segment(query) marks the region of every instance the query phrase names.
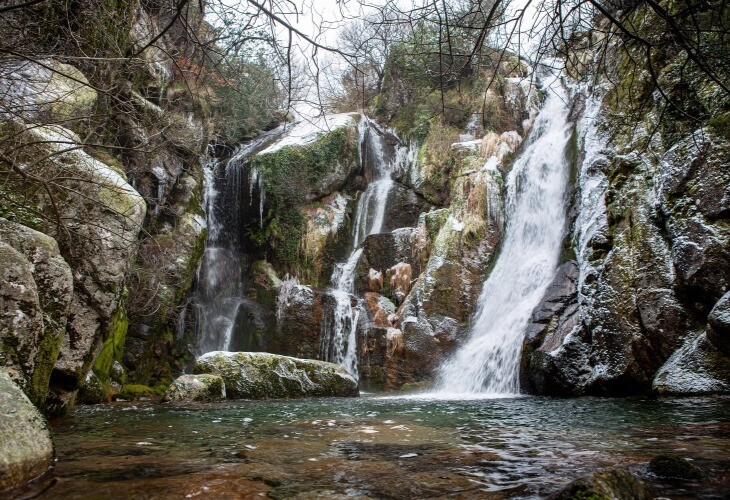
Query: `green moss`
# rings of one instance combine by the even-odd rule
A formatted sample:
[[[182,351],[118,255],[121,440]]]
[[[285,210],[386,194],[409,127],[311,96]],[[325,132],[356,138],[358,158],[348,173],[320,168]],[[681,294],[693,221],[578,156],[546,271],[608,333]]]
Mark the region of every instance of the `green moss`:
[[[104,381],[109,379],[111,368],[114,362],[121,362],[128,328],[128,321],[124,306],[120,305],[112,319],[109,335],[103,344],[100,352],[95,360],[92,368],[95,374],[99,379]]]
[[[306,146],[287,146],[272,153],[255,156],[250,163],[262,174],[266,203],[266,211],[263,221],[251,221],[244,229],[244,233],[259,249],[272,256],[271,261],[279,267],[291,271],[300,276],[307,275],[311,267],[301,255],[301,246],[306,220],[301,207],[310,201],[306,199],[307,193],[321,191],[321,183],[328,175],[334,165],[356,161],[359,146],[354,131],[350,127],[337,129]]]
[[[37,407],[42,408],[44,404],[48,390],[51,373],[60,351],[62,340],[65,334],[65,327],[60,327],[52,321],[48,317],[44,317],[45,328],[44,335],[38,346],[38,353],[36,357],[34,369],[30,383],[30,398]]]
[[[128,399],[132,400],[144,398],[149,398],[162,395],[159,391],[145,385],[139,384],[128,384],[123,386],[119,392],[119,396],[124,399]]]

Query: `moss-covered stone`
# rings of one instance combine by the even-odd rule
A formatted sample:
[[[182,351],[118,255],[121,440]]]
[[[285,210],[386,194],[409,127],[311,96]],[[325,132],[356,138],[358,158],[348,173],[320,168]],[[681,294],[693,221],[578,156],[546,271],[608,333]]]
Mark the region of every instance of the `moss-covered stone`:
[[[654,474],[662,478],[686,480],[700,480],[704,477],[701,470],[686,459],[674,454],[661,454],[652,459],[649,465],[649,471]]]
[[[558,492],[547,497],[552,500],[647,500],[653,498],[649,490],[643,482],[626,470],[617,468],[609,468],[600,470],[580,478],[570,483]]]
[[[357,381],[341,366],[323,361],[295,358],[266,353],[230,352],[217,351],[205,354],[196,361],[194,370],[196,374],[209,373],[221,375],[225,383],[227,398],[232,399],[283,399],[310,397],[345,397],[358,395]]]
[[[190,401],[207,402],[218,401],[226,398],[226,391],[224,382],[221,376],[213,374],[203,374],[193,375],[188,374],[178,377],[170,386],[164,396],[164,400],[170,402],[183,402]]]

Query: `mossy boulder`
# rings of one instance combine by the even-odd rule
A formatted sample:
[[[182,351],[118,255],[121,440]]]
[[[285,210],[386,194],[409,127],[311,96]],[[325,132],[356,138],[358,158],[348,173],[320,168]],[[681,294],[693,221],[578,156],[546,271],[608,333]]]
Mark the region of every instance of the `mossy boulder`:
[[[186,374],[177,378],[170,386],[164,396],[163,400],[170,402],[185,402],[189,401],[206,402],[218,401],[226,398],[226,391],[224,382],[220,375],[214,374],[200,374],[196,375]]]
[[[573,481],[558,492],[548,497],[552,500],[646,500],[653,498],[649,490],[643,482],[626,470],[617,468],[607,468],[596,471]]]
[[[0,322],[0,364],[15,373],[14,377],[35,404],[42,407],[46,397],[52,368],[58,356],[62,339],[64,335],[73,291],[73,280],[70,267],[60,254],[56,241],[47,235],[0,217],[0,250],[3,272],[0,281],[0,308],[2,312]]]
[[[357,382],[342,366],[322,361],[296,358],[266,353],[234,352],[215,351],[201,356],[196,362],[194,370],[196,374],[210,373],[220,375],[225,383],[227,399],[285,399],[309,397],[350,397],[359,395]]]
[[[660,454],[649,462],[649,471],[659,477],[667,479],[694,480],[701,480],[703,476],[701,469],[682,457],[674,454]]]
[[[11,379],[4,369],[0,369],[0,496],[4,496],[10,490],[22,487],[29,481],[47,472],[52,465],[54,452],[50,433],[44,418],[22,391]]]
[[[3,98],[13,102],[16,115],[32,121],[40,121],[44,120],[62,122],[90,115],[97,98],[97,93],[83,73],[71,65],[62,63],[54,59],[44,59],[36,61],[20,60],[7,63],[3,69],[3,74],[12,75],[0,82],[3,89]]]

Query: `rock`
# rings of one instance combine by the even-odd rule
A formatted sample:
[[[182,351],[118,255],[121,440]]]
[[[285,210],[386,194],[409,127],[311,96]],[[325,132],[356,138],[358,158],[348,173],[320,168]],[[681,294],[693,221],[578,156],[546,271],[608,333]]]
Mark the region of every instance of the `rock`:
[[[210,373],[220,375],[225,383],[227,398],[232,399],[250,399],[320,397],[346,397],[359,395],[357,382],[342,366],[317,360],[301,359],[266,353],[229,352],[217,351],[202,355],[196,362],[194,370],[195,374]]]
[[[328,115],[312,123],[306,120],[296,124],[290,129],[276,142],[259,153],[250,162],[266,180],[272,181],[276,178],[280,188],[290,185],[307,202],[312,202],[341,189],[349,179],[353,178],[361,167],[358,155],[359,148],[359,126],[362,116],[358,113]],[[281,171],[286,172],[287,179],[277,179]]]
[[[406,265],[410,267],[411,279],[418,277],[425,267],[428,257],[428,238],[425,227],[419,228],[401,228],[388,233],[375,234],[367,236],[363,243],[363,252],[357,266],[355,282],[357,291],[366,292],[383,292],[385,284],[386,293],[392,301],[402,302],[410,288],[410,282],[407,286],[391,287],[387,276],[388,270],[399,266],[402,270]],[[397,296],[400,290],[401,296]]]
[[[277,300],[277,319],[276,334],[266,343],[267,351],[292,356],[306,358],[317,358],[320,354],[320,341],[323,329],[323,322],[327,309],[328,297],[324,291],[305,286],[288,280],[281,286]]]
[[[428,212],[434,208],[434,205],[430,203],[414,191],[396,182],[391,189],[387,201],[385,211],[386,215],[381,232],[388,232],[397,229],[417,226],[421,214]]]
[[[606,499],[617,500],[647,500],[653,498],[647,486],[639,479],[626,470],[615,468],[605,468],[597,471],[573,481],[556,493],[547,497],[552,500]]]
[[[0,93],[6,101],[11,102],[14,115],[33,122],[51,121],[60,123],[89,115],[97,98],[97,93],[83,74],[73,66],[51,59],[41,59],[36,62],[25,60],[7,62],[1,74],[9,76],[0,80]]]
[[[83,383],[94,358],[111,329],[114,315],[118,310],[130,264],[137,248],[137,240],[146,212],[146,205],[142,198],[115,169],[90,156],[78,145],[77,138],[70,130],[56,126],[29,126],[16,122],[7,122],[4,127],[14,132],[13,138],[20,143],[31,143],[32,147],[19,148],[23,153],[16,161],[27,162],[29,175],[54,176],[59,180],[54,184],[55,196],[63,196],[63,203],[56,203],[57,215],[52,200],[40,190],[35,201],[40,210],[49,211],[49,222],[42,224],[41,230],[59,241],[63,257],[73,271],[73,294],[66,329],[51,377],[52,392],[56,402],[51,405],[64,411],[65,404],[74,398],[60,393],[73,392]],[[62,228],[53,221],[56,215],[65,222]],[[36,161],[39,154],[45,160]]]
[[[12,489],[22,487],[29,481],[49,471],[52,465],[54,452],[50,434],[45,419],[3,369],[0,369],[0,493],[6,493]]]
[[[16,272],[24,269],[30,272],[30,280],[23,284],[19,282],[13,284],[12,279],[24,279],[19,276],[14,278],[8,274],[14,270],[6,267],[0,288],[11,287],[0,293],[0,310],[5,311],[0,318],[10,319],[11,311],[25,311],[26,317],[20,322],[29,323],[22,327],[18,323],[3,325],[1,337],[5,337],[0,342],[7,345],[2,351],[6,353],[13,352],[12,359],[1,360],[5,356],[0,353],[0,363],[13,371],[21,369],[23,379],[15,378],[34,403],[42,407],[46,397],[52,368],[58,356],[61,342],[65,334],[66,324],[73,292],[73,280],[70,267],[61,256],[56,241],[47,235],[0,217],[0,245],[5,243],[20,253],[14,258],[26,261],[14,268]],[[22,287],[36,298],[30,303],[11,305],[26,294],[19,294]],[[39,313],[41,322],[36,321]],[[32,312],[28,307],[36,308]]]
[[[653,382],[653,390],[659,394],[690,395],[726,393],[730,393],[730,357],[726,356],[715,347],[708,339],[706,334],[702,333],[695,338],[690,340],[673,354],[662,367],[658,370]]]
[[[219,375],[209,374],[192,375],[188,374],[179,377],[172,383],[165,394],[163,400],[171,402],[191,401],[206,402],[218,401],[226,398],[226,391],[224,381]]]
[[[726,355],[730,357],[730,292],[727,292],[715,305],[709,315],[708,320],[707,337],[718,349]]]
[[[649,462],[649,471],[654,474],[662,478],[670,479],[691,480],[698,480],[702,479],[703,475],[701,470],[686,459],[674,454],[660,454]]]
[[[581,365],[586,361],[584,356],[577,355],[572,345],[581,337],[582,325],[578,317],[577,290],[579,271],[575,261],[569,261],[561,264],[541,301],[532,313],[524,338],[520,373],[521,387],[531,393],[558,395],[570,395],[584,383],[585,372]],[[580,344],[579,349],[584,346]]]

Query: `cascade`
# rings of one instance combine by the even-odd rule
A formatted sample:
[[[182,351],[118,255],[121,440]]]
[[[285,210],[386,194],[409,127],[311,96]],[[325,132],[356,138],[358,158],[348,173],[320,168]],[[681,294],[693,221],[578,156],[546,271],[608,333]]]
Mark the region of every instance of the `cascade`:
[[[398,155],[399,147],[392,161],[388,157],[382,132],[373,121],[365,118],[361,126],[361,159],[369,184],[358,200],[355,214],[352,245],[350,255],[346,261],[336,264],[331,279],[332,289],[329,293],[335,301],[334,311],[331,318],[325,318],[322,339],[322,359],[340,364],[358,379],[358,371],[356,345],[356,337],[360,306],[353,307],[351,296],[354,292],[355,271],[363,250],[360,245],[368,235],[379,233],[382,229],[385,218],[388,196],[394,184],[391,174],[394,167],[403,154]]]
[[[249,174],[249,179],[243,178],[246,174],[246,164],[250,156],[282,133],[283,127],[264,133],[245,145],[241,145],[226,163],[212,158],[203,165],[204,179],[204,193],[203,204],[206,215],[207,229],[206,246],[197,275],[197,287],[192,296],[191,303],[195,317],[197,341],[194,351],[198,356],[213,351],[230,349],[239,310],[244,302],[244,271],[247,263],[243,252],[240,231],[244,209],[241,195],[247,182],[251,185],[251,196],[254,184],[259,188],[260,206],[259,212],[262,218],[263,202],[262,178],[255,170]]]
[[[440,369],[437,386],[441,395],[483,394],[506,395],[519,393],[519,362],[524,332],[532,312],[544,294],[553,276],[558,263],[561,244],[566,225],[565,202],[568,168],[565,154],[571,134],[571,128],[568,122],[567,94],[556,76],[548,76],[553,81],[543,87],[548,96],[536,119],[522,154],[516,160],[508,178],[506,201],[507,225],[501,251],[479,297],[477,312],[468,339]]]

